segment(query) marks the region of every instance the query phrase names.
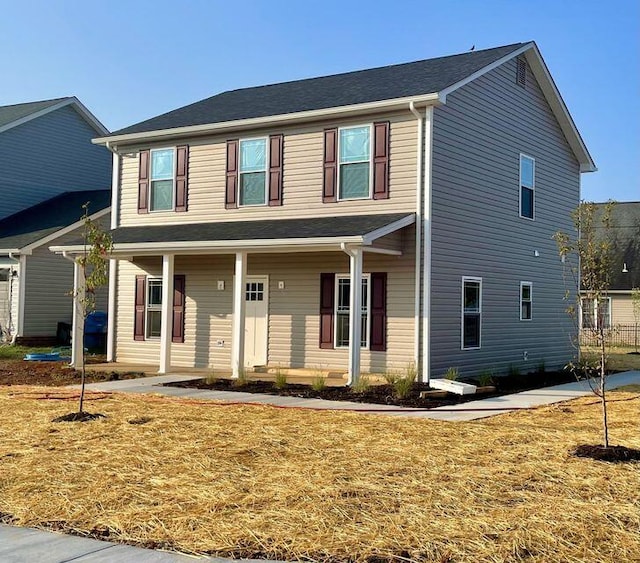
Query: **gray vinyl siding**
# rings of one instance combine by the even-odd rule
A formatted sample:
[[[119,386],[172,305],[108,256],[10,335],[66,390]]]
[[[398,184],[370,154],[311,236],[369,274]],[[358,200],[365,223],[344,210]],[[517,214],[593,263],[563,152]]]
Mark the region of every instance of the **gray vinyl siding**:
[[[32,255],[27,256],[26,263],[25,297],[24,323],[22,336],[34,337],[39,336],[56,336],[57,322],[64,322],[71,323],[72,317],[73,263],[67,259],[48,250],[50,245],[63,245],[77,240],[81,233],[80,228],[69,233],[33,250]],[[96,293],[96,310],[106,312],[108,303],[108,291],[105,286]],[[109,224],[109,214],[99,220],[103,226]]]
[[[431,376],[439,377],[450,366],[458,367],[464,376],[486,369],[503,372],[512,364],[524,372],[535,369],[542,360],[549,367],[563,366],[575,353],[570,342],[574,329],[567,315],[561,263],[552,236],[556,231],[572,229],[569,214],[578,204],[580,187],[579,166],[529,69],[526,90],[515,83],[516,63],[514,59],[470,83],[448,97],[446,105],[435,109],[432,184],[433,211],[432,244]],[[482,340],[480,350],[461,350],[461,289],[463,276],[482,278]],[[535,158],[535,221],[519,218],[519,153]],[[521,281],[533,282],[533,320],[528,322],[519,320],[519,289]],[[522,361],[525,350],[529,361]]]
[[[70,105],[55,111],[8,130],[0,134],[0,219],[67,191],[102,189],[110,187],[111,179],[111,155],[106,148],[92,144],[90,140],[98,134]]]

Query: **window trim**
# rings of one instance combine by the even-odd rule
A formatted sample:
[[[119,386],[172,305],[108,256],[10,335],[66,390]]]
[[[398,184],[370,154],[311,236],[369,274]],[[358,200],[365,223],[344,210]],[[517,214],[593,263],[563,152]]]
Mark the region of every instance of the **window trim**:
[[[482,327],[483,305],[483,281],[482,277],[470,276],[463,276],[461,286],[461,308],[460,331],[461,342],[460,342],[461,350],[477,350],[482,348]],[[478,346],[474,347],[465,347],[464,342],[464,318],[465,314],[464,299],[465,282],[475,282],[479,284],[479,304],[478,308],[479,320],[479,329]]]
[[[374,149],[374,138],[373,123],[364,123],[338,127],[337,131],[336,148],[336,162],[337,166],[336,175],[336,201],[356,201],[369,200],[373,199]],[[365,127],[369,128],[369,188],[367,196],[359,197],[353,197],[345,198],[341,197],[341,153],[340,149],[341,141],[341,131],[349,129],[362,128]],[[345,163],[346,164],[352,164],[363,163],[364,161]]]
[[[237,196],[236,194],[238,208],[251,207],[261,207],[269,205],[269,190],[270,176],[269,172],[270,164],[270,136],[265,136],[248,137],[238,139],[237,168],[238,172],[237,185]],[[265,143],[265,165],[264,172],[265,176],[264,191],[264,203],[246,204],[241,203],[242,175],[257,172],[242,172],[242,142],[255,141],[257,140],[263,140]]]
[[[149,170],[147,204],[148,212],[151,213],[163,213],[175,211],[176,207],[176,192],[177,150],[177,146],[171,147],[158,147],[149,149]],[[165,209],[152,209],[152,191],[154,179],[152,178],[153,174],[153,153],[159,151],[166,151],[170,149],[173,153],[172,189],[171,191],[172,203],[171,208]]]
[[[521,281],[520,284],[520,321],[529,322],[533,320],[533,282],[525,281]],[[530,303],[530,318],[523,318],[523,303],[528,302]],[[525,302],[523,295],[523,287],[529,287],[529,299]]]
[[[536,182],[536,159],[524,153],[519,153],[519,217],[531,221],[535,221]],[[523,186],[522,177],[522,163],[524,158],[531,160],[533,165],[533,171],[532,186],[531,188]],[[532,217],[529,217],[522,214],[522,195],[523,189],[530,189],[532,192]]]
[[[157,305],[151,305],[150,292],[150,282],[154,282],[156,281],[160,282],[161,292],[163,288],[163,281],[162,277],[154,276],[147,276],[145,290],[145,340],[150,340],[160,339],[162,336],[152,336],[149,332],[149,311],[160,311],[161,315],[162,307],[162,301],[159,306]]]
[[[346,279],[350,281],[351,277],[350,274],[336,273],[334,280],[334,302],[333,313],[334,333],[333,338],[334,349],[349,349],[350,345],[338,345],[337,341],[338,335],[338,316],[339,294],[339,279]],[[359,348],[362,350],[370,350],[371,314],[371,298],[372,294],[371,287],[371,273],[362,273],[362,280],[367,279],[367,297],[366,310],[367,318],[365,340],[366,345]],[[349,312],[351,309],[351,303],[350,305]],[[361,333],[361,341],[363,335]]]

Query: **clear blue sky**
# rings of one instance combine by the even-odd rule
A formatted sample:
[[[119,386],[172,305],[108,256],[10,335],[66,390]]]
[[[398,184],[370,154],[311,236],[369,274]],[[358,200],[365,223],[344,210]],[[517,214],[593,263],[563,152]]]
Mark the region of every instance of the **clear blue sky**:
[[[640,200],[640,0],[460,0],[411,2],[371,0],[278,1],[156,0],[40,0],[0,0],[0,105],[75,95],[112,131],[226,90],[466,52],[473,44],[479,49],[535,39],[600,171],[583,176],[583,198],[591,200]]]

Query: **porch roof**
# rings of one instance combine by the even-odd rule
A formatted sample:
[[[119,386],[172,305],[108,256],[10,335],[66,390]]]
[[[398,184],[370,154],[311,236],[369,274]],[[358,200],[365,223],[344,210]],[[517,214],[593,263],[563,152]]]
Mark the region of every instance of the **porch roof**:
[[[149,253],[160,254],[168,252],[185,251],[190,252],[251,250],[265,252],[275,252],[297,248],[301,250],[307,247],[317,250],[337,250],[343,244],[370,246],[375,240],[392,233],[415,222],[415,213],[383,214],[347,216],[334,216],[307,218],[260,220],[125,227],[117,228],[111,231],[113,242],[113,255]],[[83,249],[79,241],[66,246],[51,247],[51,251],[76,253]]]

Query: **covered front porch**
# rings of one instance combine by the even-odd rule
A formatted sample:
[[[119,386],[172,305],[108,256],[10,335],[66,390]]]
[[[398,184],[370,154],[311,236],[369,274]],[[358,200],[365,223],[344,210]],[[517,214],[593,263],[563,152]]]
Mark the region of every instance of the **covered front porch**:
[[[240,230],[237,223],[200,225],[178,226],[115,229],[110,268],[109,328],[107,338],[108,361],[141,363],[161,374],[196,368],[215,375],[228,373],[235,378],[257,369],[263,378],[272,369],[301,368],[318,372],[346,374],[348,383],[354,382],[363,370],[363,354],[366,372],[388,369],[386,333],[398,326],[391,340],[402,341],[402,349],[393,349],[397,361],[417,364],[415,334],[409,334],[414,324],[415,267],[410,234],[414,215],[398,214],[322,219],[242,222],[243,232],[228,239]],[[73,363],[79,362],[82,324],[76,314],[73,330]],[[387,293],[398,317],[388,328],[379,307],[386,309]],[[383,282],[385,304],[376,303],[375,285]],[[76,266],[76,288],[82,292],[81,270]],[[383,338],[385,347],[376,347],[375,338]],[[325,284],[326,276],[332,277],[332,284]],[[264,342],[264,354],[258,350]]]

